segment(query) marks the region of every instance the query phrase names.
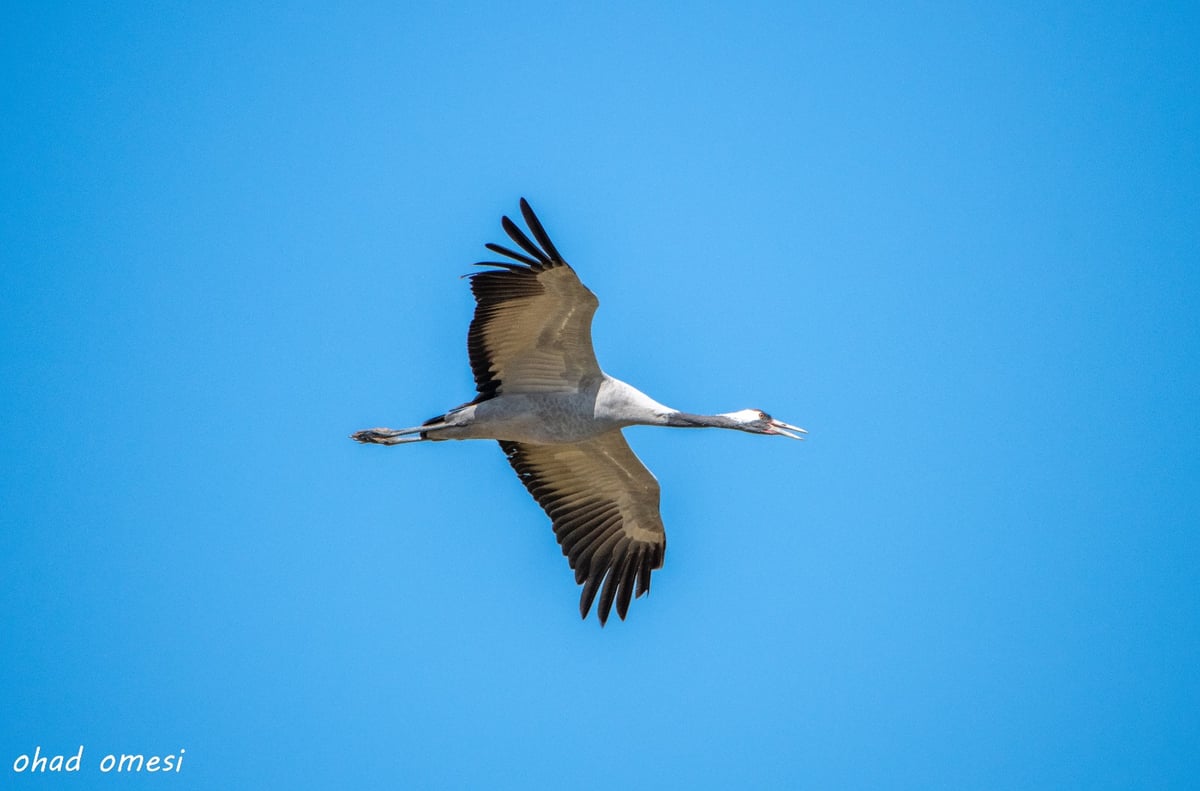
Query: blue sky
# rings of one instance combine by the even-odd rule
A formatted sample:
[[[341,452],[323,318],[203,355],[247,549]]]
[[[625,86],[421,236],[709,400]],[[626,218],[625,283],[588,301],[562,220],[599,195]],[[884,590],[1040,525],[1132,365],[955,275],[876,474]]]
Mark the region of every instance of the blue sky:
[[[1200,380],[1200,13],[1190,4],[624,4],[609,8],[465,3],[417,6],[102,4],[7,8],[0,30],[0,411],[0,619],[7,637],[0,683],[0,787],[59,787],[70,779],[13,772],[21,754],[86,752],[74,787],[266,788],[1186,788],[1200,772],[1200,467],[1193,437]],[[461,279],[523,195],[531,201],[560,249],[602,301],[594,329],[601,364],[664,403],[698,413],[757,407],[811,431],[805,444],[733,433],[630,429],[630,443],[661,481],[670,548],[651,594],[603,629],[577,618],[577,589],[545,519],[492,442],[361,448],[346,438],[353,429],[414,424],[473,395],[463,342],[473,303]],[[97,768],[106,753],[178,754],[187,753],[178,775],[111,778]]]

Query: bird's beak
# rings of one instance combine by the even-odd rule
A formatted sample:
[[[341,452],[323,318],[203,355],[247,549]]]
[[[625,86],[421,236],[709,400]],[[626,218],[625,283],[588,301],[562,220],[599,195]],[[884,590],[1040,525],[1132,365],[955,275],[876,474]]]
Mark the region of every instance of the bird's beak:
[[[808,433],[805,429],[785,423],[775,419],[771,419],[770,424],[774,433],[794,439],[801,440],[805,439],[802,435]]]

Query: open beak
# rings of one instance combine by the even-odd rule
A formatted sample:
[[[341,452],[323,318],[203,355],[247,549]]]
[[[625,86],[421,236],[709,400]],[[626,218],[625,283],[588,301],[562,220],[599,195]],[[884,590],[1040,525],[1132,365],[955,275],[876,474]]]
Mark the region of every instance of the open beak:
[[[772,432],[781,435],[794,439],[801,440],[805,439],[802,435],[808,433],[805,429],[792,425],[783,422],[772,418],[769,422],[774,431]]]

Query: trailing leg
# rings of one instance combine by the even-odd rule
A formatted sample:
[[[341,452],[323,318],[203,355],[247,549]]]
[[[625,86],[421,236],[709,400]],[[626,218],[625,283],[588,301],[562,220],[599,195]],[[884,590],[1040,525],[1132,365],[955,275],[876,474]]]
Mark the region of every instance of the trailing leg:
[[[371,444],[392,445],[422,441],[427,439],[420,434],[426,429],[422,427],[414,427],[398,430],[386,428],[377,428],[361,430],[351,434],[350,438],[365,444]]]

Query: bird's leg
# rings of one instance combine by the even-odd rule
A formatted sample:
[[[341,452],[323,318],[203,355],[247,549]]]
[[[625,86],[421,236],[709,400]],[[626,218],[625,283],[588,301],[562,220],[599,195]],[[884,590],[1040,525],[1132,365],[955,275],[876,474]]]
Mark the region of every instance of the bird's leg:
[[[422,429],[418,427],[398,430],[386,428],[376,428],[357,431],[349,437],[361,443],[370,444],[393,445],[424,440],[419,434]]]

